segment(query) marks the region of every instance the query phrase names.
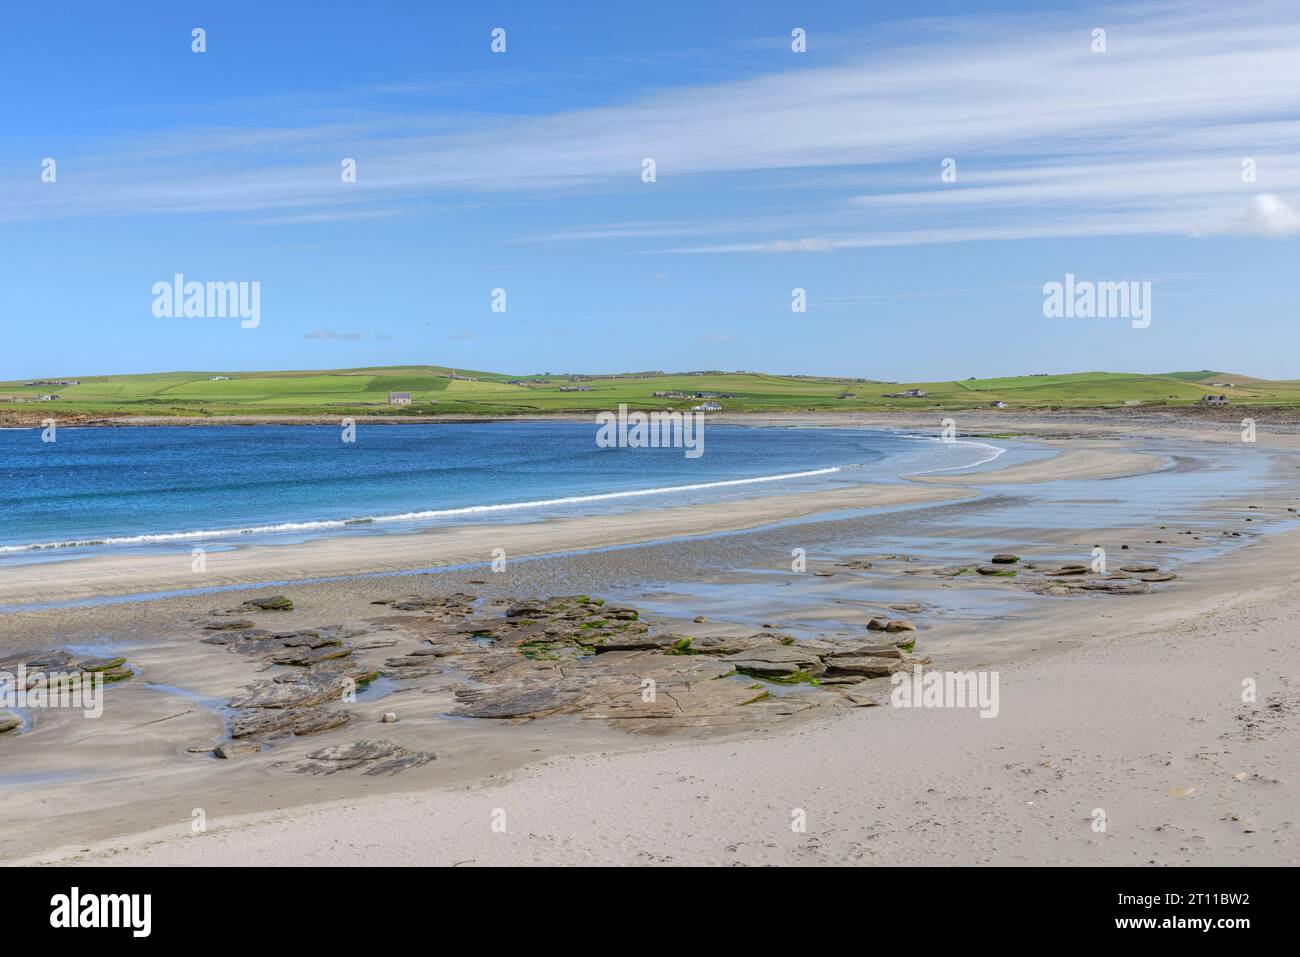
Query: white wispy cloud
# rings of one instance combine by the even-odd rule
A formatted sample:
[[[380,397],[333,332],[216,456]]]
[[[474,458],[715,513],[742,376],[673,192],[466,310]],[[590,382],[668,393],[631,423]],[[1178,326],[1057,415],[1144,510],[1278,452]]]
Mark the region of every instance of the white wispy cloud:
[[[320,328],[304,335],[303,338],[309,340],[358,340],[362,338],[362,334],[354,332],[340,332],[325,328]]]
[[[181,212],[235,212],[287,223],[389,215],[415,197],[519,191],[534,193],[666,189],[693,180],[700,196],[699,217],[560,228],[548,239],[625,241],[642,250],[646,241],[696,239],[670,248],[677,253],[820,253],[842,248],[1043,237],[1149,234],[1291,236],[1300,199],[1300,17],[1293,3],[1263,0],[1247,4],[1161,3],[1008,16],[977,16],[905,23],[881,37],[837,37],[776,74],[630,94],[618,105],[515,117],[385,114],[382,122],[350,115],[269,130],[223,127],[159,133],[148,141],[87,146],[87,156],[62,157],[57,187],[8,172],[0,219]],[[341,184],[338,164],[345,155],[358,160],[358,183]],[[657,161],[659,183],[640,182],[641,159]],[[940,160],[956,159],[957,182],[940,182]],[[1107,52],[1091,51],[1093,27],[1107,29]],[[1242,180],[1241,160],[1255,160],[1256,180]],[[769,184],[760,214],[749,199]]]

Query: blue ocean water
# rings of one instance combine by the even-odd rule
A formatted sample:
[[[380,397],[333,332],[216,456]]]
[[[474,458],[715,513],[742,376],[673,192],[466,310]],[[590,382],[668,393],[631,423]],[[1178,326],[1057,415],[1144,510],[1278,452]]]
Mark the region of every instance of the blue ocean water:
[[[968,466],[995,458],[1001,450],[981,442],[946,443],[880,430],[707,426],[703,456],[688,459],[683,449],[598,448],[594,422],[514,422],[391,426],[360,423],[355,443],[344,442],[335,426],[228,426],[59,429],[56,443],[42,443],[40,430],[0,430],[0,559],[12,561],[110,549],[293,540],[324,535],[369,534],[451,522],[527,520],[561,514],[672,505],[864,482],[896,481],[900,474]]]

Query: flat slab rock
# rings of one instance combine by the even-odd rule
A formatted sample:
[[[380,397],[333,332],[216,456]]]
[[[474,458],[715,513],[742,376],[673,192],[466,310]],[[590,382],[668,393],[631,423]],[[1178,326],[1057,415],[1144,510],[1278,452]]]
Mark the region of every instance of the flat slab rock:
[[[900,657],[861,656],[847,657],[830,658],[827,663],[827,673],[861,675],[867,677],[877,677],[891,675],[904,665]]]
[[[297,773],[327,775],[341,771],[365,767],[363,773],[371,776],[395,774],[436,760],[436,755],[429,752],[413,752],[391,741],[365,739],[346,744],[330,746],[307,754],[305,760],[297,762],[279,762],[272,767],[287,768]]]
[[[351,713],[345,710],[314,707],[287,709],[257,709],[240,712],[231,722],[229,730],[232,738],[237,740],[256,736],[266,738],[288,735],[305,735],[319,733],[341,727],[349,723],[352,717]]]
[[[457,693],[457,699],[464,702],[449,713],[453,716],[492,719],[538,718],[554,714],[581,701],[585,689],[575,683],[567,687],[548,683],[539,683],[534,685],[522,686],[509,685],[494,689],[467,689]]]
[[[721,660],[741,671],[777,675],[787,675],[820,667],[821,661],[819,657],[795,645],[774,644],[750,649],[726,656]]]
[[[262,708],[275,709],[298,708],[340,699],[350,684],[340,676],[329,674],[289,673],[274,679],[256,681],[230,702],[232,707],[241,709]]]
[[[254,742],[244,741],[232,741],[219,744],[212,752],[219,759],[233,759],[259,753],[261,749],[260,745]]]

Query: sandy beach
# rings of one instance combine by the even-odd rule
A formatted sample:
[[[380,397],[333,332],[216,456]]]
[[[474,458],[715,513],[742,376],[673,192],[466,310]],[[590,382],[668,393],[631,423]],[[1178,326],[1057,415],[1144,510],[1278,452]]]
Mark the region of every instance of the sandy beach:
[[[1043,521],[1015,496],[1048,482],[1065,503],[1133,487],[1153,496],[1199,469],[1197,448],[1219,457],[1227,436],[1178,434],[1179,447],[1087,422],[1021,420],[1017,431],[1053,454],[1031,462],[887,485],[531,522],[213,552],[200,586],[184,554],[101,557],[9,567],[0,574],[0,603],[38,604],[277,581],[290,585],[8,613],[0,617],[3,649],[81,647],[127,657],[138,676],[111,688],[103,719],[44,715],[32,731],[2,739],[0,858],[10,863],[367,864],[1278,864],[1295,860],[1296,652],[1287,638],[1300,544],[1289,486],[1294,437],[1272,435],[1265,483],[1242,496],[1225,487],[1188,510],[1182,524]],[[758,630],[794,634],[793,647],[852,641],[878,615],[915,619],[917,661],[939,670],[996,672],[1002,698],[994,720],[967,708],[892,708],[889,679],[768,689],[745,711],[710,698],[653,734],[611,705],[563,706],[499,720],[444,715],[499,703],[499,675],[523,667],[526,689],[569,667],[541,659],[483,672],[502,652],[439,659],[469,662],[359,696],[345,728],[280,739],[238,760],[212,759],[234,700],[283,666],[198,640],[217,612],[270,629],[346,628],[362,634],[350,659],[382,671],[398,652],[447,642],[480,619],[445,603],[399,613],[395,595],[454,595],[462,588],[504,606],[526,596],[587,593],[639,608],[650,633],[693,634],[696,644],[741,642]],[[400,774],[322,770],[321,748],[363,740],[387,740],[406,754]],[[1104,542],[1113,560],[1177,569],[1177,576],[1093,575],[1086,594],[1053,576]],[[706,669],[715,657],[668,658],[661,647],[596,654],[593,661]],[[1024,555],[1013,580],[988,571],[993,542]],[[295,609],[274,615],[240,607],[246,596],[290,594]],[[522,558],[509,576],[494,576],[482,566],[495,546]],[[894,555],[893,541],[933,541],[926,555]],[[790,543],[807,545],[808,571],[789,569]],[[1254,682],[1255,700],[1241,700],[1245,679]],[[767,554],[788,567],[763,570]]]

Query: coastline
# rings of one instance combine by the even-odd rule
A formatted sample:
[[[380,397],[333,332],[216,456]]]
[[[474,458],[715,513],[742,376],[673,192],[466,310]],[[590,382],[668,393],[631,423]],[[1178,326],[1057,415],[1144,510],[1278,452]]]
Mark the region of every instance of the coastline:
[[[970,426],[982,429],[1028,429],[1032,433],[1049,435],[1083,425],[1094,431],[1100,427],[1137,430],[1156,428],[1207,433],[1239,429],[1243,414],[1295,432],[1298,412],[1289,406],[1247,405],[1234,407],[1166,406],[1103,406],[1037,407],[996,410],[981,406],[935,406],[927,408],[856,410],[717,412],[702,413],[707,422],[735,425],[802,425],[832,427],[872,426],[940,429],[941,418],[960,416],[959,428]],[[343,417],[356,418],[358,425],[481,424],[499,422],[593,421],[602,408],[583,411],[483,414],[466,413],[396,414],[389,412],[317,414],[284,414],[268,413],[201,416],[187,415],[166,416],[141,414],[111,416],[61,415],[56,408],[31,413],[0,409],[0,429],[39,429],[52,417],[60,428],[94,428],[246,426],[336,426]]]
[[[1296,707],[1285,681],[1298,662],[1287,638],[1300,533],[1256,536],[1229,555],[1180,565],[1177,583],[1138,597],[1015,602],[1014,613],[922,613],[921,646],[943,668],[995,668],[1004,674],[1002,716],[987,722],[970,712],[853,708],[752,728],[649,739],[588,720],[561,718],[524,723],[446,720],[447,698],[403,691],[359,705],[355,731],[435,751],[439,760],[396,778],[311,778],[270,769],[321,745],[313,735],[234,764],[186,755],[186,744],[219,733],[223,718],[165,690],[173,686],[228,698],[258,671],[179,634],[178,624],[222,601],[211,593],[0,616],[0,635],[36,637],[48,646],[96,634],[135,635],[129,653],[151,684],[128,682],[93,737],[62,717],[0,747],[24,746],[20,789],[9,783],[0,857],[8,863],[315,863],[340,857],[360,863],[947,863],[965,853],[973,863],[1278,863],[1293,853],[1289,832],[1299,812],[1282,768],[1295,766]],[[1060,454],[1040,461],[904,484],[475,529],[544,554],[557,551],[557,534],[583,549],[654,541],[620,552],[541,559],[565,580],[576,566],[620,565],[643,582],[661,581],[649,551],[680,563],[689,544],[664,538],[706,536],[734,525],[741,543],[788,519],[844,524],[834,513],[922,503],[951,515],[986,513],[976,487],[995,500],[1026,484],[1134,475],[1165,483],[1166,461],[1096,427],[1074,424],[1076,436],[1046,443]],[[357,539],[213,554],[248,556],[244,576],[255,579],[316,547],[319,561],[366,573],[393,570],[386,544],[401,537],[418,568],[486,559],[485,541],[434,531]],[[859,629],[899,581],[931,606],[953,583],[911,576],[904,561],[873,586],[875,572],[806,576],[792,626]],[[325,582],[291,589],[302,608],[276,622],[294,628],[357,622],[374,596],[460,586],[474,571]],[[753,577],[741,560],[718,563],[698,581],[685,567],[665,592],[645,591],[652,606],[705,609],[720,620],[704,625],[656,613],[668,627],[737,634],[701,593],[775,596],[784,582]],[[47,603],[83,590],[106,596],[169,580],[156,555],[132,577],[115,581],[101,558],[6,568],[44,570],[24,587]],[[1042,529],[1030,553],[1070,554],[1081,539],[1142,543],[1162,536],[1157,527],[1140,523],[1118,529]],[[968,547],[957,526],[937,525],[979,555],[992,540],[1028,544],[1027,529],[982,524]],[[1123,842],[1089,831],[1087,816],[1098,805],[1109,809]],[[1236,697],[1245,672],[1259,680],[1260,704],[1244,711]],[[501,807],[513,817],[508,839],[490,831],[489,814]],[[189,832],[189,811],[206,807],[213,825],[204,835]],[[1241,522],[1247,503],[1229,499],[1216,507],[1226,521]],[[79,785],[85,767],[103,764],[107,777],[93,790]],[[790,808],[809,812],[807,834],[789,831]],[[558,593],[519,563],[532,593]],[[401,712],[402,723],[371,731],[389,707]],[[1269,520],[1284,515],[1281,496],[1263,497]],[[1011,584],[990,579],[971,584],[1009,596]],[[1124,742],[1121,767],[1105,740]],[[1168,791],[1184,786],[1197,794],[1175,800]],[[1248,726],[1262,729],[1253,738],[1230,737]],[[498,595],[496,581],[471,586]],[[109,805],[84,793],[114,793]],[[1191,747],[1188,725],[1205,730]],[[64,809],[50,820],[50,800]]]
[[[555,518],[529,522],[437,527],[416,532],[342,537],[323,537],[295,544],[246,546],[209,553],[205,572],[193,571],[189,550],[166,553],[102,555],[11,565],[0,578],[0,606],[32,605],[93,599],[115,595],[156,593],[422,569],[489,562],[498,547],[511,558],[637,544],[671,538],[739,531],[831,511],[931,504],[976,496],[970,485],[1024,483],[1119,476],[1153,470],[1165,464],[1160,457],[1113,449],[1067,449],[1048,459],[1013,467],[951,476],[924,475],[913,477],[913,482],[963,486],[943,489],[917,484],[864,484],[850,488],[761,496],[722,502],[639,509],[608,515]]]

